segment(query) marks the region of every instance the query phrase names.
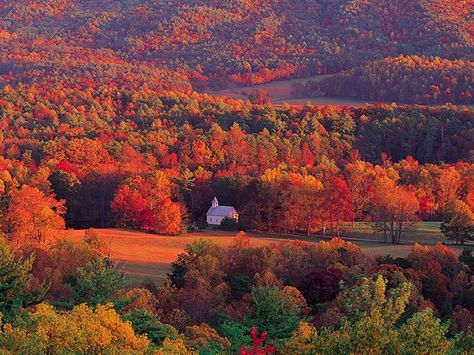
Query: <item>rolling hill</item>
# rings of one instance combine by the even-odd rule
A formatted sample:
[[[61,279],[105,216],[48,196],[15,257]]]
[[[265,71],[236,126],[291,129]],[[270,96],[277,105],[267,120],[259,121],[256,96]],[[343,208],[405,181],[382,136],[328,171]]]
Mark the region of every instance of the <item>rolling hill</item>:
[[[257,84],[283,78],[303,77],[316,74],[332,73],[353,68],[371,61],[399,55],[437,56],[448,59],[473,60],[474,29],[472,23],[474,4],[472,0],[441,1],[409,0],[390,1],[358,0],[239,1],[221,2],[212,0],[186,1],[169,0],[165,1],[137,0],[102,1],[56,0],[14,0],[0,4],[0,83],[52,81],[66,81],[83,85],[114,85],[122,87],[138,87],[146,83],[159,89],[190,90],[190,82],[195,89],[226,87],[230,84]]]

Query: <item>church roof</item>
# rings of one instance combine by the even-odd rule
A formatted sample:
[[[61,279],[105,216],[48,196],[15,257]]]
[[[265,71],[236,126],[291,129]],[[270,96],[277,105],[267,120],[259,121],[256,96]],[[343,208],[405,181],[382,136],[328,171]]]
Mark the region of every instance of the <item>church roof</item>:
[[[218,206],[216,207],[212,207],[208,210],[207,215],[207,216],[224,217],[228,217],[231,213],[236,212],[235,208],[231,206]]]

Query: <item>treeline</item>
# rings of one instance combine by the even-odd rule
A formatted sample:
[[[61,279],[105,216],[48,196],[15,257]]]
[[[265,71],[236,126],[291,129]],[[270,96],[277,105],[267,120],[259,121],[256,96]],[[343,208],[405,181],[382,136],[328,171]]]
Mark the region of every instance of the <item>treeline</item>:
[[[383,234],[386,241],[399,243],[404,233],[412,227],[414,222],[420,220],[442,220],[447,212],[455,209],[454,204],[458,203],[464,211],[456,216],[464,215],[471,222],[466,224],[465,239],[473,238],[472,221],[473,199],[471,179],[474,172],[472,164],[439,167],[432,165],[423,166],[411,158],[395,164],[380,166],[358,160],[353,163],[349,163],[341,170],[327,162],[302,172],[291,172],[280,169],[270,169],[257,179],[228,178],[210,182],[210,190],[222,199],[232,202],[239,210],[241,223],[249,228],[282,232],[299,232],[311,233],[317,231],[323,234],[329,232],[335,235],[340,233],[341,225],[356,221],[373,221]],[[201,196],[197,189],[191,193],[190,201],[200,200],[194,194]],[[206,213],[201,208],[200,213]]]
[[[472,208],[472,160],[473,142],[470,136],[474,112],[447,106],[437,109],[383,105],[357,109],[331,107],[279,108],[193,94],[160,94],[149,89],[139,91],[111,90],[44,89],[38,86],[3,89],[0,95],[1,132],[0,145],[1,214],[12,217],[2,220],[3,230],[21,239],[33,230],[40,245],[55,231],[64,227],[55,216],[64,216],[66,226],[75,228],[102,227],[115,225],[146,229],[165,234],[177,234],[189,227],[198,227],[215,195],[224,203],[236,206],[242,215],[242,222],[250,228],[285,231],[338,231],[341,222],[364,220],[387,222],[380,227],[387,233],[387,240],[399,242],[406,225],[394,228],[395,222],[440,219],[447,208],[462,203],[464,210]],[[31,198],[38,202],[34,209],[27,206]],[[27,229],[21,226],[20,220],[29,221]],[[43,223],[34,224],[40,214]],[[50,211],[47,218],[41,215],[46,210]],[[56,205],[56,200],[64,200],[61,206]]]
[[[242,232],[238,233],[229,247],[220,247],[207,240],[199,240],[189,245],[173,264],[171,274],[161,283],[148,282],[136,287],[127,287],[119,268],[104,256],[106,249],[97,233],[89,229],[82,240],[58,240],[46,250],[22,248],[13,250],[5,239],[0,239],[0,280],[9,280],[2,284],[0,310],[0,351],[19,354],[101,353],[174,354],[269,354],[276,353],[293,354],[375,352],[391,354],[414,353],[462,354],[471,351],[474,346],[474,258],[467,249],[461,255],[442,245],[431,247],[414,246],[406,258],[379,257],[375,260],[366,256],[355,244],[338,239],[313,243],[284,243],[263,247],[252,247],[251,240]]]
[[[79,79],[92,81],[107,77],[113,70],[125,85],[142,81],[143,76],[157,85],[160,80],[171,89],[183,80],[201,90],[226,86],[232,81],[239,84],[254,84],[285,78],[337,72],[355,67],[371,60],[379,60],[389,56],[405,55],[438,56],[450,59],[472,60],[473,41],[470,25],[472,5],[457,1],[369,1],[354,0],[258,2],[242,1],[225,3],[209,0],[194,3],[178,0],[158,4],[148,0],[131,1],[79,1],[34,0],[30,1],[10,1],[0,8],[0,69],[0,73],[7,82],[34,80],[40,82],[47,78],[62,81],[71,76],[71,64],[75,67],[80,60],[85,68],[79,70]],[[162,70],[172,73],[174,81],[161,74]]]
[[[474,82],[473,78],[474,66],[472,62],[458,60],[454,61],[432,57],[428,58],[413,56],[402,56],[395,58],[387,58],[383,60],[374,61],[346,72],[334,75],[319,82],[309,82],[303,86],[295,87],[295,93],[299,96],[319,96],[323,95],[351,97],[369,100],[393,101],[407,103],[440,104],[448,103],[465,104],[474,104]]]
[[[421,165],[411,157],[394,164],[375,165],[359,160],[347,164],[341,169],[329,161],[325,161],[312,168],[307,167],[291,171],[283,168],[268,169],[258,177],[246,175],[235,176],[203,175],[204,171],[200,170],[175,179],[171,183],[162,170],[148,175],[144,179],[140,177],[128,178],[119,186],[111,204],[115,222],[120,226],[144,229],[166,234],[178,234],[186,228],[200,228],[205,225],[204,217],[214,195],[225,204],[236,206],[240,214],[240,225],[232,227],[291,233],[300,232],[339,235],[342,225],[356,221],[372,221],[376,230],[380,232],[386,242],[400,243],[405,233],[411,229],[417,220],[445,220],[446,236],[459,244],[474,238],[474,198],[472,181],[474,170],[473,164],[462,163],[441,166],[431,165]]]

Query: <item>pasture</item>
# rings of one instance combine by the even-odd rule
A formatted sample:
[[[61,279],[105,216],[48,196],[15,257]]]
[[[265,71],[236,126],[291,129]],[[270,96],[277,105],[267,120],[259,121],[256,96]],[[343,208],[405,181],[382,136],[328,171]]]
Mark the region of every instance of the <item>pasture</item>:
[[[119,229],[102,229],[97,230],[110,252],[111,257],[119,264],[127,279],[133,284],[138,284],[146,280],[162,281],[170,270],[172,262],[176,260],[179,254],[183,252],[187,245],[198,239],[209,239],[221,246],[228,246],[232,243],[235,233],[212,230],[198,233],[189,233],[179,236],[160,236],[139,231]],[[351,240],[351,237],[361,237],[364,233],[362,225],[359,230],[345,232],[350,241],[356,244],[369,256],[379,256],[389,254],[395,257],[404,257],[411,251],[412,244],[394,245],[378,241],[377,236],[369,235],[366,240]],[[267,233],[250,233],[251,246],[256,247],[296,240],[311,243],[319,242],[322,238],[314,237],[283,235],[274,235]],[[420,223],[412,234],[411,238],[422,244],[433,244],[444,240],[436,225]],[[84,230],[68,230],[65,236],[75,239],[84,237]],[[451,246],[460,252],[461,247]]]

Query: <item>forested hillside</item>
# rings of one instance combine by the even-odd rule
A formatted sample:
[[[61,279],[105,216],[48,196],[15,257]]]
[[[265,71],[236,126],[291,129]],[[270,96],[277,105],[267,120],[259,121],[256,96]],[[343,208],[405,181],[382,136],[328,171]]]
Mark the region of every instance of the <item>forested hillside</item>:
[[[151,90],[113,90],[43,89],[34,87],[7,88],[0,92],[1,137],[0,142],[4,213],[8,214],[14,194],[27,199],[35,191],[17,189],[23,185],[33,187],[45,196],[55,195],[67,203],[66,224],[71,227],[131,226],[145,228],[152,227],[163,233],[177,234],[191,223],[201,221],[214,194],[242,210],[242,223],[260,229],[307,230],[344,220],[390,218],[378,215],[381,199],[409,198],[413,208],[411,216],[426,219],[437,218],[448,203],[458,199],[470,206],[474,205],[472,190],[473,132],[474,112],[449,106],[436,108],[384,105],[355,109],[332,107],[278,108],[229,99],[220,99],[198,94],[161,93]],[[316,210],[292,209],[284,204],[311,204],[320,199],[322,204],[311,206]],[[282,215],[283,210],[290,210],[301,215]],[[167,220],[167,225],[156,225],[158,220]],[[5,223],[4,231],[11,231],[11,224]],[[395,190],[395,195],[387,194],[384,189]]]
[[[447,102],[462,104],[472,104],[474,100],[474,62],[459,60],[452,61],[435,57],[426,58],[415,56],[403,56],[395,58],[386,58],[382,60],[370,62],[364,65],[330,77],[319,82],[308,82],[303,86],[295,87],[295,94],[305,97],[315,94],[334,96],[340,96],[376,100],[393,101],[407,103],[437,104]]]
[[[336,0],[306,1],[251,1],[243,0],[224,2],[210,0],[200,1],[152,1],[148,0],[130,1],[27,0],[3,2],[0,6],[0,82],[32,81],[66,81],[85,84],[105,83],[120,86],[139,85],[146,81],[148,85],[186,90],[190,81],[197,89],[226,86],[230,83],[259,83],[281,78],[336,72],[390,56],[404,55],[437,56],[448,59],[473,60],[473,0],[440,1],[414,0],[386,1]],[[173,68],[174,74],[168,70],[163,74],[164,68]]]
[[[244,232],[238,233],[229,248],[201,239],[189,245],[173,264],[165,282],[129,285],[98,231],[86,230],[83,239],[65,240],[61,236],[65,229],[112,226],[149,231],[163,243],[174,243],[165,236],[204,228],[203,219],[213,197],[238,208],[241,222],[228,222],[220,228],[250,228],[268,232],[340,234],[342,225],[367,220],[385,241],[398,244],[417,221],[443,220],[443,233],[456,245],[470,242],[474,217],[473,111],[448,105],[441,107],[382,105],[360,108],[307,106],[300,110],[203,95],[155,91],[149,88],[122,90],[114,88],[46,88],[38,84],[3,88],[0,92],[0,333],[0,352],[20,354],[104,353],[207,354],[274,354],[329,353],[371,349],[392,354],[436,351],[441,354],[470,352],[474,343],[473,253],[467,249],[461,255],[446,246],[414,246],[407,258],[367,257],[356,245],[337,238],[316,243],[295,242],[254,248]]]

